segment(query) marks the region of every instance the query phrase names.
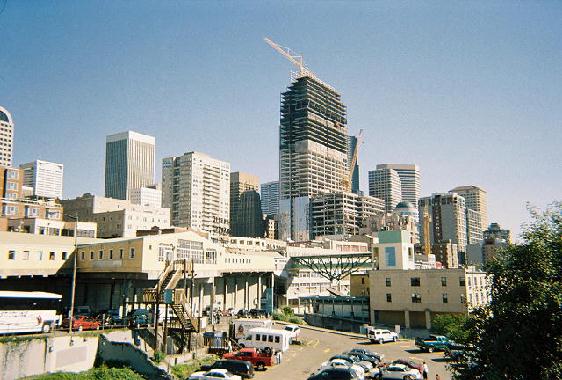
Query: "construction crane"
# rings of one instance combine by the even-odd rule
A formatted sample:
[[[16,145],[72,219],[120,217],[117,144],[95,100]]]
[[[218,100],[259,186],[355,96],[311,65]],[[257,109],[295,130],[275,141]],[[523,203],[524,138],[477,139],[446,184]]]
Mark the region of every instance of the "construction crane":
[[[313,72],[305,65],[304,60],[302,55],[298,55],[289,48],[281,46],[265,36],[264,40],[266,43],[297,67],[298,71],[297,73],[291,72],[292,79],[297,79],[303,77],[309,77],[314,79],[325,86],[334,91],[336,90],[331,86],[319,79],[314,72]]]

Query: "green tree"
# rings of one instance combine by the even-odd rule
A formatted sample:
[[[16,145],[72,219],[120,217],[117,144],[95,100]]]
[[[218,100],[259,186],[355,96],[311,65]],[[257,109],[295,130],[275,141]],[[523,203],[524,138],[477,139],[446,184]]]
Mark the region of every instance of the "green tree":
[[[432,326],[432,332],[436,334],[444,335],[451,339],[455,341],[465,341],[468,337],[465,325],[467,323],[468,317],[463,314],[439,314],[434,317],[431,324]]]
[[[461,361],[461,365],[456,371],[456,379],[526,379],[562,379],[562,208],[559,202],[550,207],[543,215],[531,209],[532,223],[524,228],[521,244],[511,245],[502,251],[486,268],[491,276],[491,303],[486,307],[476,310],[466,323],[467,336],[465,342],[469,347]]]

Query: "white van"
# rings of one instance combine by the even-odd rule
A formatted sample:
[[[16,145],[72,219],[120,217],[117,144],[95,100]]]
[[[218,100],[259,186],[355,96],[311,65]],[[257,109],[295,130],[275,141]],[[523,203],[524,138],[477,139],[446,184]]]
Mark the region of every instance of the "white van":
[[[269,347],[276,351],[288,351],[291,339],[291,333],[287,331],[267,328],[254,328],[249,330],[249,332],[246,337],[238,340],[239,345],[243,347],[247,347],[262,348]]]
[[[257,319],[241,318],[233,320],[234,330],[234,338],[237,339],[245,338],[248,334],[250,329],[255,328],[261,328],[272,329],[272,323],[271,319]]]

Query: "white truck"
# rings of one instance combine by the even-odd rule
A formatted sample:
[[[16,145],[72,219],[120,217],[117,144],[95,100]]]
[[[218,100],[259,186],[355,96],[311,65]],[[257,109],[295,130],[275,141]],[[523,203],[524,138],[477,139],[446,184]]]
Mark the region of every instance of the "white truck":
[[[258,319],[241,318],[233,320],[233,335],[236,340],[245,338],[248,334],[250,329],[256,328],[260,328],[271,329],[272,327],[272,323],[271,319]]]

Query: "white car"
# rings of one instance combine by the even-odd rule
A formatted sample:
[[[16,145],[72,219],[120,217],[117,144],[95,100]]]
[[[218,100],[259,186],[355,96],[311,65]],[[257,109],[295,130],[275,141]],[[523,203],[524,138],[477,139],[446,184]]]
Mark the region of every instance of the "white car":
[[[377,329],[373,329],[375,330],[369,330],[367,335],[371,342],[375,343],[376,341],[380,344],[382,344],[386,342],[396,342],[398,339],[398,334],[394,332],[387,330]]]
[[[219,379],[228,380],[242,380],[240,376],[232,374],[225,369],[213,369],[209,371],[202,371],[196,372],[191,375],[188,380],[215,380]]]
[[[417,369],[412,369],[402,364],[393,364],[381,370],[382,374],[382,380],[388,380],[394,379],[403,380],[408,376],[412,379],[421,380],[422,376]]]
[[[291,339],[294,340],[298,340],[300,335],[300,327],[296,325],[286,325],[283,329],[291,334]]]
[[[365,372],[364,368],[357,364],[351,364],[347,361],[342,359],[334,359],[327,362],[322,363],[321,369],[332,368],[348,368],[354,371],[359,380],[364,380],[365,376]]]

